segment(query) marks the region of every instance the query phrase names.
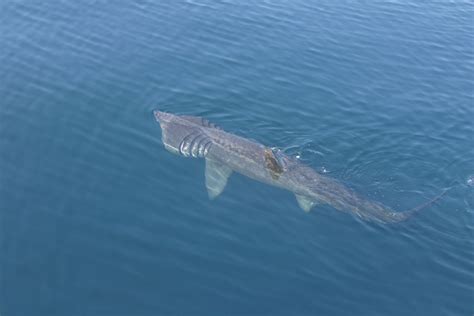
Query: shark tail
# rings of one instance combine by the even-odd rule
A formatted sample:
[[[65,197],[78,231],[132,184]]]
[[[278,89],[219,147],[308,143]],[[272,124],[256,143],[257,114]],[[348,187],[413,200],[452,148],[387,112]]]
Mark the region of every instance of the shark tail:
[[[392,216],[392,222],[395,223],[405,221],[410,218],[417,213],[426,208],[430,206],[442,198],[450,189],[448,188],[449,189],[444,189],[442,192],[431,199],[409,210],[401,212],[393,212],[391,218]]]

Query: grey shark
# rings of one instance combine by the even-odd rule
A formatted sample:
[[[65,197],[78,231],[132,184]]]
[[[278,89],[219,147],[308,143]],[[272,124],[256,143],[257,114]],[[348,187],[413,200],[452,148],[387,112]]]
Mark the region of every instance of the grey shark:
[[[412,215],[440,198],[442,194],[423,204],[408,211],[398,212],[378,202],[366,199],[348,187],[334,179],[321,174],[292,157],[275,148],[268,147],[256,142],[227,132],[203,118],[194,116],[176,115],[156,110],[153,113],[162,130],[162,141],[166,149],[172,153],[186,157],[205,158],[205,180],[209,198],[214,199],[222,193],[232,172],[237,172],[252,179],[293,192],[299,205],[304,211],[308,212],[318,204],[327,204],[340,211],[350,213],[366,221],[382,223],[396,223],[406,220]]]

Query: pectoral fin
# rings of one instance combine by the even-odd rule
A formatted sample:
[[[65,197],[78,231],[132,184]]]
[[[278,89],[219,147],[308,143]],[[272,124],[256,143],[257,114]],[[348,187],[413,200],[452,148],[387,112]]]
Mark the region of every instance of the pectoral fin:
[[[313,207],[318,203],[307,197],[307,196],[295,194],[299,206],[306,212],[309,212],[311,209]]]
[[[209,198],[212,199],[216,198],[224,189],[227,183],[227,181],[232,172],[232,169],[225,165],[219,162],[210,159],[206,159],[205,176],[206,183],[206,187],[208,192]]]

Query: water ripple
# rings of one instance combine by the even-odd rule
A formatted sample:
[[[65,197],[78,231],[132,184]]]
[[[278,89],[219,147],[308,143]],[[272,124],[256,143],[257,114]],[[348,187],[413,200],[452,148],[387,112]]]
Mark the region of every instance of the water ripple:
[[[197,0],[156,3],[148,0],[121,4],[105,1],[44,3],[8,1],[2,4],[0,66],[2,75],[0,114],[0,170],[0,306],[2,315],[191,314],[319,314],[408,315],[418,313],[446,315],[469,314],[473,287],[472,242],[474,202],[473,198],[472,87],[474,69],[472,19],[469,2],[444,3],[380,2],[366,4],[265,1],[259,3]],[[293,194],[233,174],[223,195],[209,202],[204,184],[204,161],[180,158],[164,151],[151,111],[156,108],[174,113],[203,116],[233,133],[279,148],[374,200],[398,210],[407,210],[450,188],[445,197],[404,224],[383,226],[366,223],[323,204],[307,215],[299,209]]]

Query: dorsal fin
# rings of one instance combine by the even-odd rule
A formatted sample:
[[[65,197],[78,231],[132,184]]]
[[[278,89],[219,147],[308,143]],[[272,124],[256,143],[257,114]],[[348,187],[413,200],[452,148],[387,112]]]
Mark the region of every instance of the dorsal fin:
[[[274,157],[278,163],[285,172],[286,168],[287,170],[288,162],[282,150],[276,147],[272,147],[271,149]]]
[[[266,148],[264,152],[265,167],[269,170],[274,180],[277,180],[282,172],[284,171],[282,166],[275,156],[272,149],[268,148]]]
[[[201,117],[191,116],[183,115],[185,116],[180,116],[180,118],[184,119],[197,125],[210,128],[221,129],[221,128],[207,120]]]

